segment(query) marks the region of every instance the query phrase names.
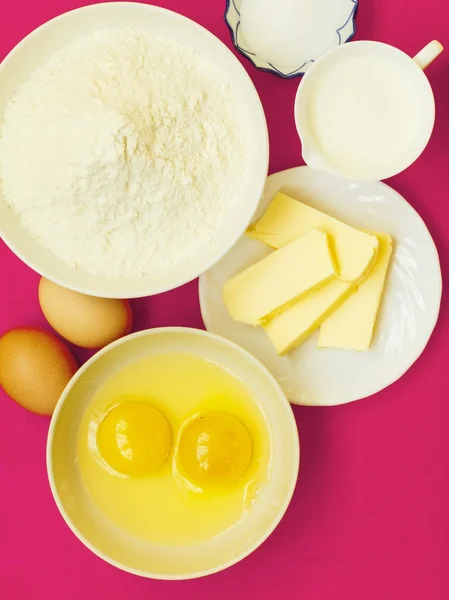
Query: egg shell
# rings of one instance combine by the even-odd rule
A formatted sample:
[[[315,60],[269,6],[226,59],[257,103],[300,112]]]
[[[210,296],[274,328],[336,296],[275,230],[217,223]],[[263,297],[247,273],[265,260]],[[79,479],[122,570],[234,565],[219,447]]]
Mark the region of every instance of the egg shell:
[[[65,387],[77,369],[77,362],[69,350],[57,337],[50,333],[39,329],[31,328],[17,328],[4,333],[0,338],[0,385],[9,396],[17,403],[31,412],[43,415],[51,415],[60,396]]]
[[[101,348],[130,332],[132,325],[132,313],[128,300],[99,298],[82,294],[62,287],[44,278],[41,278],[38,291],[40,306],[49,324],[64,338],[74,344],[84,348]]]

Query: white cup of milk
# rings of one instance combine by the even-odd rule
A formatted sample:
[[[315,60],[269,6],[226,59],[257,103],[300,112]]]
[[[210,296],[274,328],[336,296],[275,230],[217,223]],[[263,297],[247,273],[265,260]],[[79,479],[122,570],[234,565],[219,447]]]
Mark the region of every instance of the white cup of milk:
[[[438,41],[431,42],[413,58],[393,46],[373,41],[357,41],[335,48],[318,59],[305,75],[297,91],[295,103],[295,118],[297,130],[302,142],[303,159],[310,167],[333,172],[345,178],[359,180],[382,180],[401,172],[413,163],[425,148],[432,132],[435,116],[435,107],[432,89],[423,71],[444,49]]]

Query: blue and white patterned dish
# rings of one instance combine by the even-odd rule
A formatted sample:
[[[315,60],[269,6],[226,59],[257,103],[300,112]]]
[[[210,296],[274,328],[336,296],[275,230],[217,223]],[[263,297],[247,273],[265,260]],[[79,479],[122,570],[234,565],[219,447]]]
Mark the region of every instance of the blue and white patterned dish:
[[[257,68],[263,71],[269,72],[285,79],[289,79],[303,75],[312,64],[324,53],[351,40],[354,36],[356,32],[356,17],[358,9],[359,0],[334,0],[341,5],[338,14],[338,18],[333,27],[335,34],[331,45],[327,44],[319,53],[311,51],[310,58],[292,70],[291,67],[287,69],[275,64],[268,62],[259,56],[250,49],[242,33],[241,26],[241,10],[242,0],[226,0],[225,21],[230,31],[233,43],[238,52],[246,58]]]

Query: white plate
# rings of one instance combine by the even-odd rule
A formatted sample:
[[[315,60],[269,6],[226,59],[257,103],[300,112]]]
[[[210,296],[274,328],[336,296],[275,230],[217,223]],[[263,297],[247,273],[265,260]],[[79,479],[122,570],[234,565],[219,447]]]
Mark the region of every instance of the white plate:
[[[279,357],[262,330],[234,322],[230,317],[222,299],[222,288],[227,279],[270,252],[261,242],[242,237],[224,258],[200,278],[200,300],[203,319],[208,330],[236,342],[256,356],[275,375],[291,403],[306,405],[333,405],[346,403],[369,396],[383,389],[401,377],[421,354],[428,341],[437,321],[442,293],[442,280],[437,250],[430,234],[421,218],[402,196],[381,182],[352,182],[327,173],[300,166],[269,176],[257,216],[262,214],[275,193],[281,190],[356,227],[386,232],[392,235],[394,242],[394,254],[372,347],[366,352],[316,348],[317,338],[316,333],[286,357]]]

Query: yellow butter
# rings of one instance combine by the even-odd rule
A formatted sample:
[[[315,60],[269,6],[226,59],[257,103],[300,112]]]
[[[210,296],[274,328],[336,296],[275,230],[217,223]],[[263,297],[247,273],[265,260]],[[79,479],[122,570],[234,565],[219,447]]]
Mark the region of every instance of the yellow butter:
[[[317,230],[312,230],[251,266],[226,282],[223,291],[224,301],[231,316],[234,320],[253,325],[258,325],[287,307],[303,295],[329,280],[335,273],[335,266],[327,234]]]
[[[337,265],[337,275],[345,281],[354,283],[362,280],[368,273],[372,267],[378,250],[378,241],[376,237],[358,230],[320,211],[281,193],[277,193],[261,218],[247,230],[247,235],[264,243],[274,248],[279,248],[313,229],[321,229],[329,234]]]
[[[322,323],[318,343],[318,348],[329,347],[349,349],[364,351],[370,347],[384,287],[388,267],[392,253],[392,239],[387,233],[376,234],[380,244],[377,258],[371,272],[365,281],[361,283],[355,293],[351,296],[327,319]]]
[[[321,324],[349,295],[356,287],[335,277],[316,290],[308,294],[283,311],[263,326],[264,330],[275,347],[278,354],[284,355],[307,339]]]

